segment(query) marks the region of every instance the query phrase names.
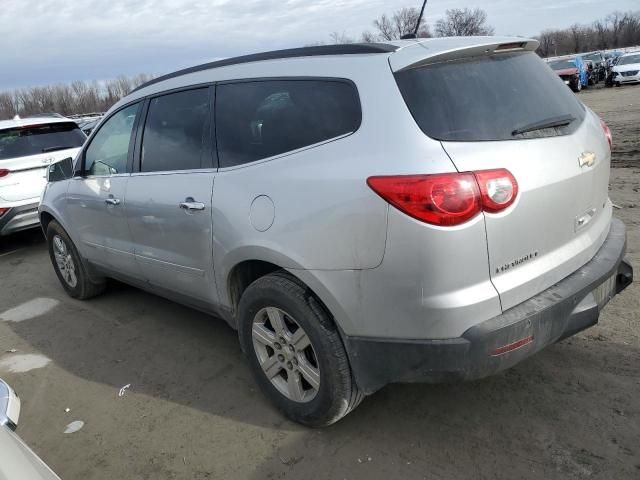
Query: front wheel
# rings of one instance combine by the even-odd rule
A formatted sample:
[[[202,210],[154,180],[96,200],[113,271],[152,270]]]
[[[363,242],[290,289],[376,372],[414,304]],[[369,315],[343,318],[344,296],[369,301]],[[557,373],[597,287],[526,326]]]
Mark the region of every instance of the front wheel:
[[[346,352],[333,321],[315,296],[300,282],[288,273],[279,271],[260,278],[250,285],[241,297],[238,313],[239,319],[239,336],[242,347],[249,360],[253,374],[264,393],[288,418],[302,424],[315,427],[331,425],[356,407],[364,397],[359,391],[352,377]]]
[[[104,280],[94,280],[90,278],[83,262],[75,246],[68,235],[60,225],[55,221],[51,221],[48,226],[46,235],[49,253],[56,274],[67,294],[73,298],[82,299],[87,299],[97,295],[103,291],[105,287]]]

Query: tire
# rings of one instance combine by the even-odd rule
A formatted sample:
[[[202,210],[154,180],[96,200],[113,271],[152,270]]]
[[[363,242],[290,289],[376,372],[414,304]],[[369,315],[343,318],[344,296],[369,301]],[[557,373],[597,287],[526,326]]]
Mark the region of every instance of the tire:
[[[580,92],[582,89],[582,85],[580,79],[577,83],[576,89],[575,90],[576,92]]]
[[[251,284],[242,295],[238,310],[240,343],[249,360],[252,372],[263,392],[284,415],[295,422],[312,427],[327,426],[339,420],[355,408],[364,398],[353,380],[346,352],[336,328],[330,316],[309,289],[287,272],[278,271],[260,278]]]
[[[90,278],[85,263],[80,256],[75,246],[66,232],[57,222],[52,220],[48,226],[46,234],[47,244],[50,258],[57,276],[64,289],[70,297],[82,300],[93,297],[103,292],[105,288],[105,283],[104,279],[95,280]]]

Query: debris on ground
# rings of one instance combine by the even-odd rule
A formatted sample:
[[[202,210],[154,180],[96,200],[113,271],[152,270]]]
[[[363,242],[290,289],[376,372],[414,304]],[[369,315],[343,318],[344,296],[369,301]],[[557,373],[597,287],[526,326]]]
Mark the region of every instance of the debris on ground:
[[[74,433],[78,431],[83,428],[84,424],[84,422],[80,420],[79,420],[71,422],[67,425],[64,431],[65,434]]]
[[[128,384],[124,386],[119,390],[118,396],[120,397],[122,397],[125,395],[125,391],[131,387],[131,384]]]

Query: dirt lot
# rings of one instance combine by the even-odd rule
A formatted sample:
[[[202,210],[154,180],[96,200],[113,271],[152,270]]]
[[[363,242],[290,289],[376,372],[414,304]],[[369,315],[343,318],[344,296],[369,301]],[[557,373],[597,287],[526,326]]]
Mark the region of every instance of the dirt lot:
[[[246,479],[475,479],[482,478],[565,479],[582,478],[613,479],[640,479],[640,287],[638,280],[606,308],[599,325],[548,349],[511,370],[484,381],[453,385],[391,385],[364,401],[358,409],[335,426],[321,430],[308,430],[284,420],[256,389],[233,332],[223,322],[121,284],[112,286],[107,294],[86,303],[67,298],[57,281],[38,231],[0,240],[0,359],[0,375],[15,387],[24,401],[19,433],[64,479]],[[615,146],[610,195],[620,209],[615,212],[628,226],[628,255],[637,271],[640,267],[640,86],[586,91],[579,97],[605,118],[613,132]],[[77,419],[85,424],[77,433],[63,434],[66,426]],[[122,397],[119,389],[129,384]]]

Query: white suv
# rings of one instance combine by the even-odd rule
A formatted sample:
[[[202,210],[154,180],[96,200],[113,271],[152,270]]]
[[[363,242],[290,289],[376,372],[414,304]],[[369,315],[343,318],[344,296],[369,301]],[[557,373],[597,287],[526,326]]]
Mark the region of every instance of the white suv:
[[[61,117],[46,117],[21,118],[16,117],[12,120],[0,121],[0,237],[26,228],[39,227],[39,222],[37,208],[46,183],[46,169],[48,165],[68,157],[75,157],[86,137],[74,121]]]

